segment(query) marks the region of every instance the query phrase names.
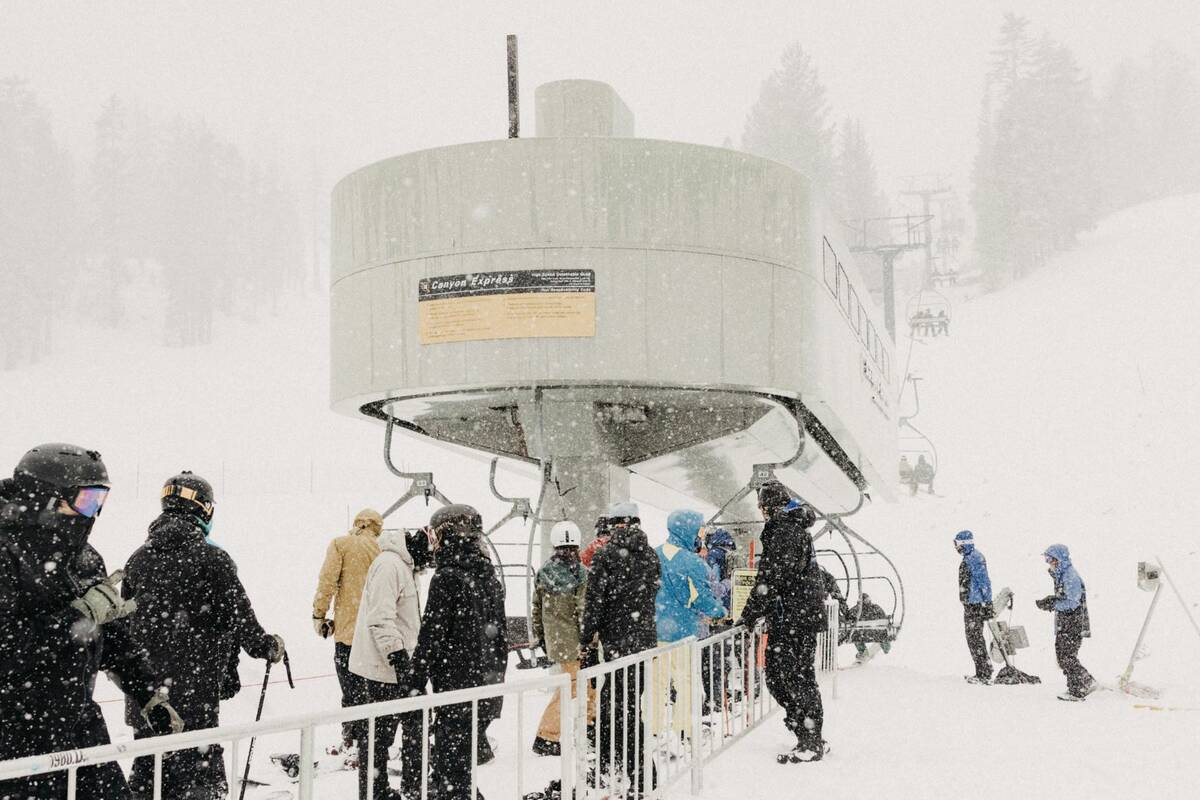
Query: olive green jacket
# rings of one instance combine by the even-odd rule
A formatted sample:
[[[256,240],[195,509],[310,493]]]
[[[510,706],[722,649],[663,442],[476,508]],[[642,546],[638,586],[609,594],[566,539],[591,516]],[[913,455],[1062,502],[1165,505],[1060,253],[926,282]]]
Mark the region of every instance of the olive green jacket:
[[[535,638],[543,642],[548,658],[555,663],[573,662],[578,660],[580,628],[586,590],[587,568],[580,563],[571,565],[557,558],[550,558],[538,572],[532,610],[532,625]]]

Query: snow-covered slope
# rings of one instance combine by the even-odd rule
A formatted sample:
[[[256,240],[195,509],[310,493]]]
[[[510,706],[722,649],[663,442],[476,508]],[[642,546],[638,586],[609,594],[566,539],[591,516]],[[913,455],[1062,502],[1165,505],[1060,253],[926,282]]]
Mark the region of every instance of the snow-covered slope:
[[[710,769],[705,798],[793,796],[792,786],[821,798],[1200,797],[1195,759],[1200,749],[1200,641],[1173,595],[1164,595],[1149,632],[1149,656],[1137,663],[1133,679],[1166,690],[1160,701],[1139,700],[1118,692],[1103,692],[1078,705],[1054,700],[1065,684],[1055,663],[1051,618],[1032,603],[1052,590],[1040,553],[1052,542],[1067,543],[1087,586],[1093,633],[1080,658],[1099,680],[1112,683],[1126,665],[1151,596],[1136,589],[1136,562],[1160,556],[1200,618],[1200,546],[1196,535],[1200,389],[1194,309],[1200,300],[1197,262],[1200,196],[1186,196],[1133,208],[1104,220],[1080,245],[1033,276],[1001,292],[955,304],[952,337],[915,342],[911,370],[923,378],[920,415],[914,422],[936,442],[940,459],[936,496],[902,497],[898,504],[868,507],[854,522],[896,560],[908,590],[910,621],[891,654],[841,676],[839,700],[826,699],[827,737],[835,748],[826,763],[777,767],[770,757],[786,741],[781,723],[769,724]],[[970,687],[960,677],[971,672],[956,593],[957,559],[950,540],[962,528],[970,528],[987,557],[994,586],[1011,585],[1017,597],[1012,623],[1025,625],[1032,643],[1017,663],[1044,680],[1041,686]],[[756,778],[747,782],[744,769],[752,764]],[[1138,709],[1147,703],[1179,710]]]
[[[1195,267],[1200,198],[1192,195],[1132,209],[1104,221],[1077,249],[1006,291],[955,304],[952,337],[914,343],[913,371],[924,378],[919,426],[936,440],[940,457],[937,493],[869,507],[851,521],[896,560],[909,595],[909,622],[891,654],[841,677],[841,698],[827,701],[827,736],[836,748],[824,764],[779,767],[771,757],[785,739],[776,720],[717,760],[708,773],[706,798],[796,797],[797,787],[822,798],[897,797],[1124,797],[1149,791],[1160,797],[1200,797],[1194,762],[1200,743],[1200,641],[1171,596],[1165,598],[1150,633],[1150,657],[1138,663],[1135,678],[1167,689],[1159,705],[1193,710],[1154,712],[1113,691],[1078,705],[1057,702],[1062,680],[1054,662],[1050,618],[1031,604],[1051,589],[1040,554],[1050,542],[1068,543],[1087,585],[1094,633],[1080,656],[1097,677],[1111,682],[1124,667],[1150,597],[1135,587],[1136,561],[1160,555],[1200,615],[1200,547],[1193,532],[1200,396],[1193,308],[1200,299],[1200,272]],[[363,505],[385,505],[405,488],[383,469],[381,428],[327,411],[327,316],[322,299],[290,303],[277,318],[255,325],[228,322],[212,347],[184,351],[156,346],[152,327],[114,334],[79,326],[60,330],[60,355],[40,366],[0,376],[0,466],[12,464],[29,444],[51,440],[73,441],[102,450],[114,474],[114,492],[93,539],[115,569],[142,540],[164,477],[191,468],[212,477],[219,493],[215,538],[235,556],[264,625],[286,636],[300,683],[295,695],[277,686],[267,702],[267,715],[337,703],[328,646],[309,629],[311,593],[326,541]],[[1018,598],[1013,623],[1026,625],[1032,642],[1019,664],[1044,679],[1042,686],[979,688],[962,683],[971,665],[963,642],[952,535],[962,527],[974,530],[996,586],[1011,585]],[[401,438],[396,457],[410,468],[433,469],[448,496],[477,503],[490,520],[507,510],[486,494],[486,462]],[[257,693],[249,689],[224,709],[226,722],[250,719]],[[500,476],[508,494],[535,490],[519,470]],[[428,512],[417,504],[397,514],[396,524],[422,524]],[[261,679],[261,664],[242,661],[243,684],[253,688]],[[651,511],[651,538],[661,537],[661,513]],[[97,694],[114,699],[117,691],[105,683]],[[124,729],[116,712],[109,722],[119,736]],[[648,494],[641,500],[678,501]]]

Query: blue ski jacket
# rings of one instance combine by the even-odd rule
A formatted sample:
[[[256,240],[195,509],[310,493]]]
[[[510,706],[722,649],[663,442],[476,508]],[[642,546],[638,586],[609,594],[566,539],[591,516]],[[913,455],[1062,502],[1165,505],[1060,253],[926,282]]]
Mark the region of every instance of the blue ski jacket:
[[[1055,544],[1047,548],[1044,554],[1057,560],[1057,567],[1051,570],[1055,585],[1055,596],[1054,611],[1069,612],[1078,609],[1083,602],[1084,590],[1084,585],[1078,573],[1071,562],[1069,551],[1065,545]]]
[[[992,590],[985,557],[975,547],[972,543],[967,543],[961,549],[962,559],[959,572],[960,588],[960,602],[970,605],[979,604],[992,604]]]
[[[671,642],[702,633],[702,617],[722,618],[727,614],[723,604],[713,596],[705,563],[694,551],[700,528],[705,520],[699,512],[688,510],[676,510],[668,517],[668,541],[656,549],[661,569],[661,584],[656,597],[656,617],[657,637],[660,642]]]

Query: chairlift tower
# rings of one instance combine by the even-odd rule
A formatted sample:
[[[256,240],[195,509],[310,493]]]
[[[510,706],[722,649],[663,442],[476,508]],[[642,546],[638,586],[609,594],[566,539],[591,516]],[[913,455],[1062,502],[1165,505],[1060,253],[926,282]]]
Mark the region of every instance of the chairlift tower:
[[[950,193],[953,188],[939,175],[913,175],[902,178],[905,187],[898,193],[902,196],[913,196],[922,198],[922,214],[932,220],[932,202],[933,198]],[[925,255],[925,271],[923,285],[929,282],[933,273],[932,264],[932,231],[930,230],[924,243]]]
[[[853,253],[871,253],[879,257],[882,263],[885,325],[894,343],[896,339],[895,316],[895,287],[894,262],[902,253],[917,249],[925,248],[928,253],[932,215],[927,214],[921,216],[883,217],[849,221],[843,223],[852,231],[849,246]]]

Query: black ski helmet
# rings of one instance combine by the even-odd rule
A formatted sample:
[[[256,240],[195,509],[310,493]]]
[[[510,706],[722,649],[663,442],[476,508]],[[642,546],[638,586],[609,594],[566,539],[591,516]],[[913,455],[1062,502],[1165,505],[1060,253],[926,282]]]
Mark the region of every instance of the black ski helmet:
[[[14,482],[30,488],[37,487],[52,491],[89,486],[109,487],[109,476],[99,453],[73,445],[60,443],[48,443],[32,448],[21,458],[14,471]]]
[[[214,509],[214,494],[211,483],[187,469],[165,481],[161,491],[161,506],[164,511],[175,510],[193,514],[206,523],[212,520]]]
[[[768,515],[772,515],[792,501],[792,495],[784,485],[777,481],[768,481],[761,486],[758,492],[758,504]]]
[[[464,504],[453,504],[441,508],[434,512],[430,521],[430,527],[438,531],[440,535],[478,536],[483,533],[482,517],[474,507]]]

